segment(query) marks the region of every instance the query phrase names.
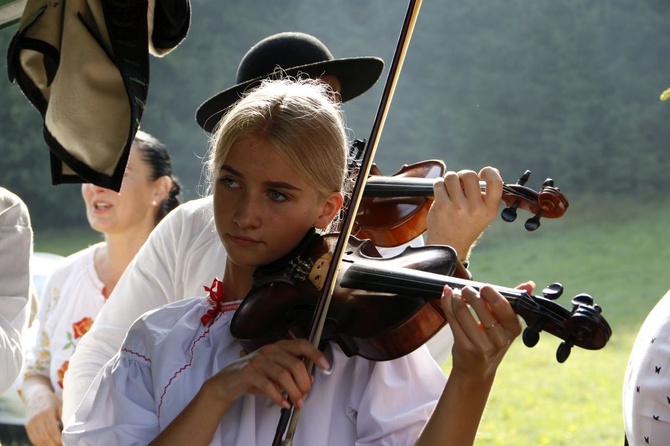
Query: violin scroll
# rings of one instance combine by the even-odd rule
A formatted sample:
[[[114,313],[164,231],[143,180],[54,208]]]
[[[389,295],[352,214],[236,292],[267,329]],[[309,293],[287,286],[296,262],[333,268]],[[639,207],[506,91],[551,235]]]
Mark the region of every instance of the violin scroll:
[[[540,220],[542,217],[551,218],[558,218],[564,215],[569,205],[568,201],[558,188],[554,186],[554,181],[549,178],[543,182],[541,190],[538,192],[525,186],[531,174],[531,170],[526,170],[522,176],[518,179],[516,184],[504,185],[502,199],[505,203],[507,207],[501,212],[501,218],[507,222],[512,222],[516,220],[517,216],[517,209],[522,209],[535,214],[526,221],[524,226],[527,231],[536,231],[540,226]]]
[[[570,355],[572,347],[576,345],[584,349],[597,350],[603,348],[611,336],[611,329],[601,314],[602,310],[600,306],[594,303],[593,298],[587,294],[579,294],[571,300],[573,310],[569,311],[560,307],[553,307],[551,312],[532,310],[521,301],[518,313],[526,320],[527,326],[522,333],[522,340],[527,347],[533,347],[538,343],[540,332],[544,330],[562,339],[556,353],[556,358],[559,363],[565,362]],[[553,294],[560,286],[560,294],[563,288],[558,284],[554,284],[544,290],[551,289]],[[545,306],[540,298],[536,298],[536,303]],[[552,294],[547,298],[552,300],[557,297]]]

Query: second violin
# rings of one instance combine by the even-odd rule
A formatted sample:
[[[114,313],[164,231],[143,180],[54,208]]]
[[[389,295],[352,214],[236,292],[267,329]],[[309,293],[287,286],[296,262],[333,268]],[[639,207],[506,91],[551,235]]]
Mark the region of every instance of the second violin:
[[[405,166],[391,176],[384,176],[376,166],[372,166],[357,215],[353,233],[359,238],[372,240],[376,246],[385,247],[399,246],[412,240],[426,231],[426,216],[433,201],[433,185],[437,179],[442,177],[446,170],[445,164],[438,160],[427,160]],[[532,172],[527,169],[515,184],[504,184],[502,200],[506,205],[501,214],[503,221],[512,222],[517,218],[517,210],[526,210],[534,215],[525,222],[525,227],[529,232],[539,228],[541,218],[558,218],[564,215],[569,205],[568,200],[550,179],[545,180],[539,192],[525,186]],[[481,190],[485,191],[485,182],[480,182]]]

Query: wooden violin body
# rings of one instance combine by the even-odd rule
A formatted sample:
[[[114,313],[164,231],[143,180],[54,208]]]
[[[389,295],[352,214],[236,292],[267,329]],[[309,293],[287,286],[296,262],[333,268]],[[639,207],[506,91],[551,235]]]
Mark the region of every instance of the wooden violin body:
[[[430,246],[406,249],[401,255],[382,259],[372,243],[352,237],[345,255],[327,316],[322,340],[336,342],[348,356],[355,355],[378,361],[394,359],[407,354],[424,344],[447,323],[439,303],[445,283],[458,290],[468,285],[478,290],[483,284],[450,276],[455,267],[456,253],[449,246]],[[303,337],[312,317],[323,278],[322,274],[330,260],[330,250],[336,235],[314,236],[304,245],[300,254],[258,269],[253,289],[240,305],[231,323],[231,333],[250,350],[286,337]],[[547,297],[538,297],[513,288],[496,287],[510,302],[515,311],[528,324],[523,338],[528,347],[536,344],[541,330],[550,333],[564,340],[556,354],[560,363],[566,360],[573,346],[594,350],[603,348],[611,336],[611,330],[600,310],[586,294],[574,298],[572,311],[565,309]],[[547,293],[553,298],[558,297],[559,291],[553,288]]]

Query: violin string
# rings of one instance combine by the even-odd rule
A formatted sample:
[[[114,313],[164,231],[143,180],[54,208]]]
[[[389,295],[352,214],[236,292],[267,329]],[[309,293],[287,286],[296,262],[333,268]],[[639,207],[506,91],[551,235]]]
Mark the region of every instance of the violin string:
[[[539,297],[533,296],[525,291],[512,288],[503,287],[454,277],[446,277],[439,274],[422,271],[399,268],[385,269],[378,264],[386,260],[382,259],[370,262],[364,260],[349,267],[340,285],[346,287],[371,291],[388,292],[392,287],[399,294],[404,292],[421,296],[432,293],[434,298],[440,298],[444,284],[459,290],[469,286],[479,292],[482,287],[488,285],[492,286],[507,298],[518,313],[525,310],[538,316],[544,321],[550,322],[558,328],[563,328],[568,331],[567,322],[571,315],[570,311],[550,301],[546,301],[557,307],[554,311],[538,303]],[[358,273],[362,274],[361,280],[356,280],[353,276]]]

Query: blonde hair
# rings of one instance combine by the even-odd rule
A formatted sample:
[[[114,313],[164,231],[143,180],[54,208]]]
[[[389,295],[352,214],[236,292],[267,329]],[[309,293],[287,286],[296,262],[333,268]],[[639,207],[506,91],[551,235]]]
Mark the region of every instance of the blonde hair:
[[[341,192],[346,174],[348,147],[342,112],[339,105],[329,99],[329,87],[322,82],[309,79],[284,79],[264,80],[260,86],[250,91],[226,113],[215,133],[208,157],[208,174],[211,182],[233,145],[243,137],[254,135],[265,138],[287,163],[293,167],[303,179],[325,197],[334,192]]]

